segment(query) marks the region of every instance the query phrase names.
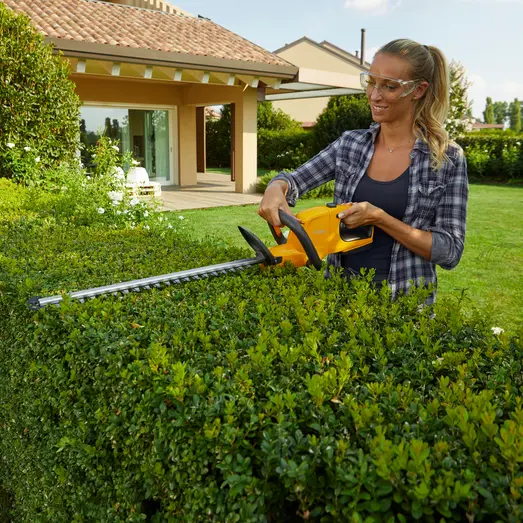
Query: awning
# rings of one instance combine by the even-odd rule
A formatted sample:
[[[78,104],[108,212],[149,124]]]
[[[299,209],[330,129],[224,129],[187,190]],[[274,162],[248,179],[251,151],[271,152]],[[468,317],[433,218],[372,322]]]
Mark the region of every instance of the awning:
[[[354,75],[314,69],[306,68],[300,68],[297,76],[294,81],[283,83],[277,89],[273,86],[267,86],[265,100],[272,101],[321,97],[326,97],[338,95],[346,95],[363,93],[360,83],[360,79],[358,75]]]

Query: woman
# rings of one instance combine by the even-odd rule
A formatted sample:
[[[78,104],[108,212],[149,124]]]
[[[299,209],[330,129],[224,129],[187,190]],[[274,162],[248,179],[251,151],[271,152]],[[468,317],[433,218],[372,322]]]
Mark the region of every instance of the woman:
[[[339,203],[353,202],[352,206],[338,216],[350,228],[366,225],[375,225],[374,241],[370,249],[358,252],[328,256],[329,265],[343,268],[348,275],[359,273],[361,268],[374,269],[376,282],[386,280],[394,296],[407,290],[410,285],[436,284],[436,264],[445,269],[452,269],[459,263],[464,247],[468,190],[466,161],[461,148],[450,141],[443,126],[448,110],[448,72],[445,58],[439,49],[423,45],[402,38],[384,45],[376,54],[369,73],[361,73],[361,83],[367,94],[375,124],[368,129],[348,131],[317,155],[292,173],[279,173],[268,186],[258,210],[258,214],[274,225],[279,226],[278,209],[291,213],[289,205],[294,206],[297,199],[306,192],[330,180],[335,179],[334,202]],[[435,291],[427,302],[435,301]]]

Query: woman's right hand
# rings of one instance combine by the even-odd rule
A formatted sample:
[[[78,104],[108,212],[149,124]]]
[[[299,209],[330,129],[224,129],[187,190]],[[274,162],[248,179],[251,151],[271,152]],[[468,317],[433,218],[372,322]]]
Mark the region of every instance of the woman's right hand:
[[[289,185],[283,180],[276,180],[267,187],[262,200],[259,205],[258,214],[267,221],[267,222],[276,227],[282,227],[283,225],[280,220],[279,215],[279,211],[280,209],[289,214],[293,215],[286,201],[286,193]]]

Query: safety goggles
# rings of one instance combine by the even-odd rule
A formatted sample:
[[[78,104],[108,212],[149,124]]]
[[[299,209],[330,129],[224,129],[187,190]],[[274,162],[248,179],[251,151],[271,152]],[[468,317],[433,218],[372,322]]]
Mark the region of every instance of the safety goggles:
[[[360,81],[362,89],[370,95],[374,89],[377,89],[383,98],[387,100],[396,100],[412,93],[420,81],[421,80],[404,80],[391,78],[374,74],[367,72],[362,72],[360,75]]]

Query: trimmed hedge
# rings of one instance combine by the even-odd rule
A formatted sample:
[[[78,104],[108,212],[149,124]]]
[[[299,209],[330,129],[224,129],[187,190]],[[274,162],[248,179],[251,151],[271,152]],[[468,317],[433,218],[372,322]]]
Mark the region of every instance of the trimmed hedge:
[[[301,196],[301,200],[324,198],[332,198],[334,190],[334,180],[326,183],[321,186],[314,189]],[[257,182],[256,189],[258,193],[264,193],[269,183],[279,172],[277,171],[271,171],[258,178]]]
[[[281,170],[290,169],[295,169],[307,161],[311,156],[311,145],[313,136],[311,132],[300,129],[296,130],[271,131],[260,129],[258,132],[258,168]]]
[[[438,303],[435,310],[418,307],[427,294],[422,290],[391,303],[387,288],[374,289],[365,278],[348,281],[335,275],[327,281],[318,271],[305,268],[251,269],[243,273],[115,298],[99,298],[84,304],[71,302],[35,313],[26,310],[25,299],[37,293],[46,294],[250,256],[248,249],[217,249],[208,243],[196,244],[171,231],[113,230],[53,224],[36,216],[18,216],[15,197],[0,224],[0,315],[8,320],[0,323],[0,443],[2,484],[14,495],[15,522],[262,521],[520,521],[523,517],[523,348],[520,336],[494,335],[487,320],[479,314],[465,318],[458,302]]]
[[[467,160],[468,172],[471,180],[484,181],[523,182],[523,135],[480,134],[472,133],[456,140],[464,149]]]
[[[456,142],[463,148],[467,160],[469,179],[473,181],[489,181],[515,183],[523,183],[523,135],[506,134],[508,135],[472,133],[461,138]],[[286,131],[285,133],[259,131],[259,166],[277,171],[292,170],[297,168],[313,156],[314,143],[315,135],[309,131]],[[268,174],[258,182],[258,191],[262,193],[268,182],[278,172]],[[321,189],[321,195],[313,197],[333,196],[333,184],[328,184],[328,189]]]

